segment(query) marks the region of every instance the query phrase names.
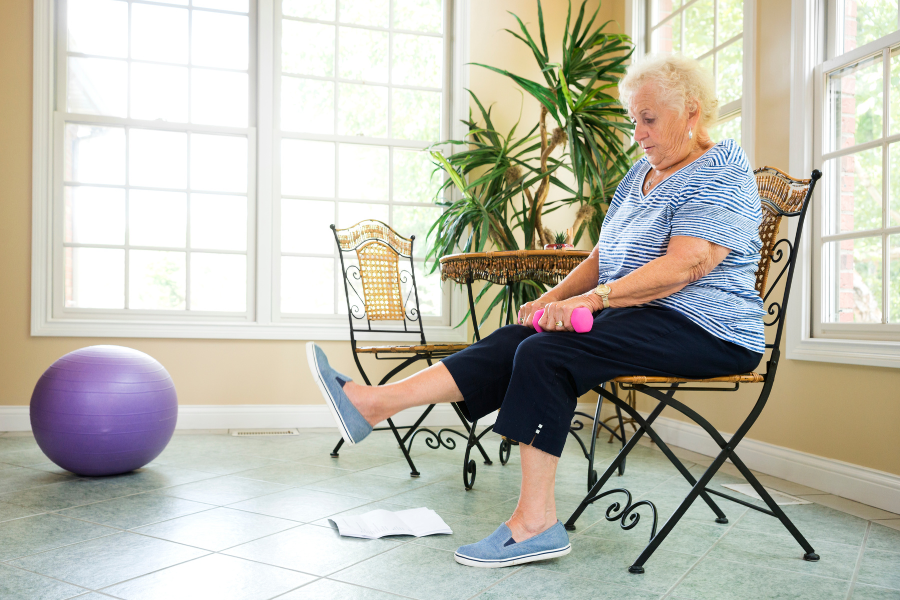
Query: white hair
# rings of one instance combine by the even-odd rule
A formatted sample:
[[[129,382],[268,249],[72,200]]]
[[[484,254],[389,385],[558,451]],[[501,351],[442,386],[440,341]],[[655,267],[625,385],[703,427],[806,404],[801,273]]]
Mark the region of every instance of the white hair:
[[[620,101],[628,109],[633,96],[647,83],[655,83],[659,91],[659,98],[663,104],[683,114],[685,110],[691,111],[696,110],[698,103],[701,111],[700,123],[709,128],[717,120],[718,106],[713,78],[709,72],[703,69],[698,61],[679,54],[652,54],[631,65],[619,85]]]

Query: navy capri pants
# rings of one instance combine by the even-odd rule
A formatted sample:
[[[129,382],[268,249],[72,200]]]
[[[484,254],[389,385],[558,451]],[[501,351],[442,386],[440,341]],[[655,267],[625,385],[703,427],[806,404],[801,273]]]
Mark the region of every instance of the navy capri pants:
[[[716,337],[674,309],[652,306],[605,309],[594,314],[594,325],[589,333],[557,332],[537,333],[531,328],[516,324],[503,327],[466,349],[442,359],[465,400],[459,406],[470,422],[501,409],[494,426],[494,432],[513,440],[530,445],[557,457],[561,455],[579,397],[598,385],[619,376],[630,375],[676,376],[688,378],[705,378],[750,372],[759,364],[762,354]]]

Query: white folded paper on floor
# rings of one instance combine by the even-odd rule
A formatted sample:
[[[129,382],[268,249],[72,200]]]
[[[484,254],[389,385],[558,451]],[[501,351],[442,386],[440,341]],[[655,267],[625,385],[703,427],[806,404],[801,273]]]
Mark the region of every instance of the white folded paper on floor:
[[[370,539],[374,539],[394,535],[410,535],[419,537],[437,534],[452,534],[452,531],[435,511],[425,508],[418,508],[394,512],[383,510],[374,510],[364,514],[355,516],[336,516],[329,519],[342,536],[356,537]]]

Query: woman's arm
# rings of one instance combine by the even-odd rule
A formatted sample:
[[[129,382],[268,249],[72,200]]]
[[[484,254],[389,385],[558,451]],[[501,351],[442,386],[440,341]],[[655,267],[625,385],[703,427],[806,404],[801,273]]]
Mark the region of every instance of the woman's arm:
[[[564,278],[561,282],[534,301],[522,305],[518,313],[519,323],[531,327],[533,315],[538,309],[544,308],[547,304],[573,298],[581,298],[583,294],[592,290],[596,287],[599,275],[598,248],[596,245],[588,257],[583,261]]]
[[[609,303],[611,308],[634,306],[671,295],[691,283],[698,280],[713,270],[731,252],[728,248],[700,238],[685,236],[673,236],[669,241],[667,253],[663,256],[653,260],[624,277],[610,283]],[[570,297],[555,294],[541,306],[546,310],[540,326],[547,331],[561,330],[573,331],[570,320],[572,311],[583,305],[595,312],[603,309],[601,297],[593,293],[598,272],[595,260],[594,281],[585,291],[578,292],[574,282],[560,291],[566,292],[575,291]],[[568,281],[569,277],[546,295],[556,292]],[[557,327],[556,322],[562,322],[563,326]]]
[[[701,238],[684,236],[674,236],[670,238],[666,254],[649,262],[626,276],[609,284],[610,290],[609,299],[610,307],[624,307],[638,305],[671,295],[708,274],[727,257],[731,249]],[[601,298],[597,297],[597,305],[602,306]]]

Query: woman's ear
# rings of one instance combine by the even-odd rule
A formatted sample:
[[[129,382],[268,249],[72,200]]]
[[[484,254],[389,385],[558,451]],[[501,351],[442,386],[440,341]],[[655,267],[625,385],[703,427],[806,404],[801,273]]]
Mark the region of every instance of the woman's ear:
[[[696,99],[692,99],[689,104],[688,109],[688,124],[691,129],[696,129],[699,122],[702,109],[700,102]]]

